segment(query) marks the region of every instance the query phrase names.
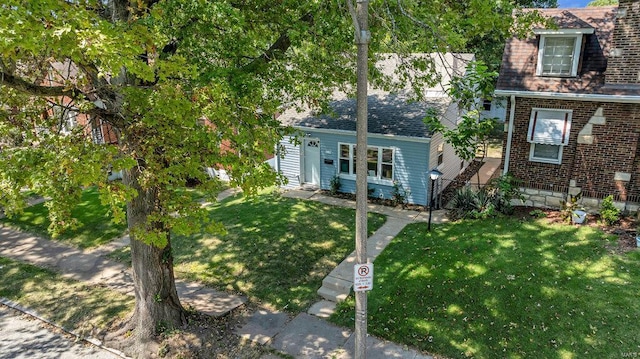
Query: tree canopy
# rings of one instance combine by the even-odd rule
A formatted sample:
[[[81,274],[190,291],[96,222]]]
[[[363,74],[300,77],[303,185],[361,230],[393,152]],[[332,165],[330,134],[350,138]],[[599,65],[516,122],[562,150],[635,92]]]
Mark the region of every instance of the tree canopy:
[[[47,196],[54,235],[75,224],[69,216],[84,186],[97,186],[118,220],[127,220],[132,240],[132,264],[136,293],[136,309],[129,324],[136,334],[131,339],[143,344],[153,333],[158,322],[176,326],[185,319],[174,285],[170,234],[222,229],[206,221],[205,211],[181,190],[190,179],[212,193],[219,184],[202,170],[206,165],[226,169],[231,177],[231,185],[241,187],[250,195],[258,188],[274,184],[280,177],[264,162],[266,154],[273,152],[279,140],[292,130],[281,127],[275,116],[285,106],[303,103],[321,107],[336,87],[349,91],[355,79],[355,49],[352,26],[345,3],[336,1],[253,0],[198,1],[164,0],[7,0],[0,5],[0,205],[10,215],[24,206],[23,187]],[[447,1],[409,2],[371,1],[371,53],[447,52],[481,48],[479,41],[497,31],[502,35],[510,28],[511,3],[488,0],[461,2]],[[416,85],[438,81],[437,77],[415,78],[408,75],[413,67],[424,69],[430,64],[407,62],[402,78]],[[112,141],[95,141],[97,129],[109,129]],[[123,182],[106,180],[110,170],[124,170]],[[381,84],[387,80],[371,66],[371,79]]]
[[[618,5],[618,0],[593,0],[587,4],[587,7],[591,7],[604,6]]]

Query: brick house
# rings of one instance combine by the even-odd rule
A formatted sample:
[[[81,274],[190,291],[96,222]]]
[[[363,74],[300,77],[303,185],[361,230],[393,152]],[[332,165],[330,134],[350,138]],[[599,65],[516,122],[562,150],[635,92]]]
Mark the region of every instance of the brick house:
[[[535,28],[531,37],[523,39],[512,38],[506,44],[495,95],[507,99],[507,113],[503,157],[503,173],[510,173],[523,181],[523,191],[527,199],[526,204],[542,207],[558,207],[567,196],[582,193],[582,205],[589,210],[597,209],[602,198],[613,194],[617,207],[632,211],[639,210],[640,199],[640,1],[621,0],[618,7],[594,7],[579,9],[539,9],[543,16],[552,18],[557,25],[555,29]]]
[[[103,144],[113,144],[118,142],[116,131],[107,123],[96,117],[92,117],[87,114],[81,112],[73,99],[65,96],[60,98],[53,98],[50,102],[52,105],[44,111],[43,116],[54,119],[57,123],[56,128],[46,130],[51,130],[58,131],[63,134],[71,132],[75,128],[81,128],[85,135],[91,138],[94,143]],[[63,86],[71,83],[75,85],[78,75],[78,71],[75,64],[68,60],[64,62],[53,62],[45,79],[42,80],[42,84],[48,86]],[[37,131],[41,129],[34,129]]]

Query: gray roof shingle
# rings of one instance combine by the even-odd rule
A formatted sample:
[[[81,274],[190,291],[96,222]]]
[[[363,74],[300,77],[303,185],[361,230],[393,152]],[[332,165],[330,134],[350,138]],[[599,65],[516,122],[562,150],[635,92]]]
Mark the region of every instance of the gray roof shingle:
[[[427,100],[422,102],[412,101],[409,96],[410,92],[394,93],[374,88],[368,89],[368,132],[374,134],[423,138],[431,137],[431,133],[423,121],[430,108],[436,108],[442,114],[451,103],[451,98],[445,95],[444,90],[452,74],[459,75],[464,74],[466,66],[473,56],[469,54],[446,54],[442,56],[434,56],[437,68],[443,79],[442,83],[425,90]],[[356,99],[347,97],[344,93],[335,93],[333,99],[329,104],[330,110],[323,113],[317,113],[308,108],[301,110],[290,108],[279,117],[280,122],[286,126],[320,129],[351,131],[356,132]],[[391,74],[398,63],[396,58],[391,56],[378,63],[384,73]]]

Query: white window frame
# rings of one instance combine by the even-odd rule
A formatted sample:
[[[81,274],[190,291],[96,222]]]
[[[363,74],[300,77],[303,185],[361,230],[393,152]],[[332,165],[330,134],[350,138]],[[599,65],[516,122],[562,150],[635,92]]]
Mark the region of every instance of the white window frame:
[[[372,183],[387,185],[391,185],[395,176],[395,163],[396,149],[392,147],[376,146],[367,146],[368,149],[374,149],[378,151],[377,156],[377,174],[374,176],[367,175],[367,182]],[[356,179],[355,168],[356,144],[339,142],[338,145],[338,169],[339,177],[352,180]],[[382,178],[382,164],[390,164],[383,161],[383,150],[392,150],[392,162],[390,163],[392,168],[391,178]],[[343,157],[342,154],[342,146],[348,146],[349,150],[349,158]],[[349,169],[347,173],[342,171],[342,160],[347,160]]]
[[[90,118],[89,121],[91,129],[91,133],[93,142],[96,144],[103,144],[105,143],[103,130],[103,122],[101,118]]]
[[[594,28],[587,28],[585,29],[564,29],[554,30],[538,29],[534,30],[535,34],[540,36],[538,52],[538,58],[536,72],[536,76],[555,77],[577,77],[578,67],[582,51],[583,34],[593,34],[595,30]],[[569,74],[551,73],[543,73],[543,63],[545,46],[547,38],[571,38],[575,39],[572,58],[571,70]]]
[[[561,164],[562,160],[563,148],[567,145],[569,140],[572,117],[572,110],[567,109],[532,108],[527,134],[527,141],[530,142],[530,149],[529,160],[533,162],[538,162],[554,164]],[[550,122],[554,121],[557,122],[562,121],[561,128],[562,133],[559,140],[549,136],[536,136],[536,127],[539,122],[546,120]],[[535,156],[535,151],[536,145],[547,145],[558,146],[558,158],[556,159]],[[551,118],[538,117],[541,112],[543,117],[546,112]]]

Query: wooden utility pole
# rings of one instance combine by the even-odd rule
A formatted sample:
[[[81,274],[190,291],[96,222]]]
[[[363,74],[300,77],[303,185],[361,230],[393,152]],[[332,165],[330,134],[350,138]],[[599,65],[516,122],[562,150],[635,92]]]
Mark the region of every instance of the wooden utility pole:
[[[357,265],[367,263],[366,243],[367,237],[367,159],[368,106],[367,102],[368,72],[368,46],[370,39],[370,34],[368,24],[368,0],[356,0],[357,5],[355,11],[351,0],[346,0],[351,14],[355,29],[355,39],[357,46],[357,123],[356,127],[357,137],[356,162],[356,256]],[[367,291],[355,291],[355,297],[356,301],[355,310],[355,359],[366,359],[367,315]]]

